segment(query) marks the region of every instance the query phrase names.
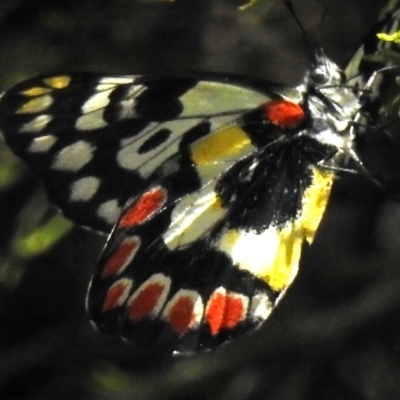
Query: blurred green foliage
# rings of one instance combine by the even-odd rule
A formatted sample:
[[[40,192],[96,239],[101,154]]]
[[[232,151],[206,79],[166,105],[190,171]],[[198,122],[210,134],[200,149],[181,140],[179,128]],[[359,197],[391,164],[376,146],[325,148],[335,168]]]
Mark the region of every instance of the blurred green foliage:
[[[4,191],[12,185],[20,178],[21,172],[20,163],[15,156],[13,156],[8,148],[7,149],[3,143],[0,147],[0,192]]]
[[[2,254],[0,260],[0,282],[10,287],[15,287],[21,278],[27,262],[32,258],[40,255],[50,250],[72,227],[72,223],[64,218],[54,209],[49,205],[44,195],[43,190],[40,188],[27,198],[20,209],[14,210],[15,214],[14,228],[10,230],[7,243],[8,251]],[[3,142],[0,146],[0,196],[5,195],[22,181],[26,175],[26,170],[15,156],[10,151]]]

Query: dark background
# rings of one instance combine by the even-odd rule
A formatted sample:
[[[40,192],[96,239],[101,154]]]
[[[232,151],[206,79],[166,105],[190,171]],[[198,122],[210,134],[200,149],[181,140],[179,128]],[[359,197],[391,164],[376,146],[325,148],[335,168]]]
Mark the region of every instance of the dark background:
[[[52,247],[38,254],[18,251],[17,243],[32,227],[54,217],[55,210],[47,204],[40,182],[2,146],[0,167],[12,177],[0,171],[0,180],[5,179],[0,195],[0,399],[100,399],[126,400],[181,399],[355,400],[400,399],[400,206],[393,198],[382,193],[365,177],[342,174],[336,183],[329,207],[313,246],[305,247],[298,278],[270,318],[261,329],[216,352],[184,358],[169,358],[154,354],[144,354],[120,340],[96,333],[87,320],[84,303],[87,285],[105,239],[75,226]],[[0,89],[4,90],[23,79],[43,73],[92,70],[110,73],[151,73],[165,75],[194,70],[235,72],[292,85],[300,83],[309,65],[305,43],[295,22],[279,0],[260,0],[258,5],[246,12],[239,12],[235,1],[207,0],[179,0],[175,3],[141,3],[131,0],[98,1],[90,0],[0,0]],[[341,65],[356,48],[376,19],[385,1],[359,0],[334,0],[320,29],[321,16],[326,7],[322,0],[297,0],[295,4],[297,14],[312,41],[320,31],[320,43],[332,59]],[[386,178],[386,160],[399,154],[400,145],[372,139],[366,142],[361,150],[371,171]]]

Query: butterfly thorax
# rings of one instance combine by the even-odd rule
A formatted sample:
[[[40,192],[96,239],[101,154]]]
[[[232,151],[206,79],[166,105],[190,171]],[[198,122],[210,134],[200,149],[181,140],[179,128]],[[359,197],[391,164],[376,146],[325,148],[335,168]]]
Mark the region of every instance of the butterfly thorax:
[[[306,77],[304,83],[297,89],[303,91],[306,102],[310,120],[313,121],[320,121],[320,129],[316,132],[311,132],[311,136],[321,143],[336,148],[335,162],[341,157],[353,158],[354,148],[354,137],[353,122],[356,116],[360,111],[362,105],[357,94],[355,93],[354,88],[346,84],[346,77],[343,71],[333,62],[323,54],[321,50],[317,53],[315,65]]]

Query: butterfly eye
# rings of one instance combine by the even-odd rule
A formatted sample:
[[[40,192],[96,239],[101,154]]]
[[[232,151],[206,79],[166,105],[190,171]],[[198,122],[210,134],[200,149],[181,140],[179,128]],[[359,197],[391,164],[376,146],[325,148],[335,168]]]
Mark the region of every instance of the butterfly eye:
[[[326,73],[326,72],[321,69],[316,69],[311,72],[309,77],[310,79],[314,84],[321,85],[325,84],[329,82],[329,77]]]

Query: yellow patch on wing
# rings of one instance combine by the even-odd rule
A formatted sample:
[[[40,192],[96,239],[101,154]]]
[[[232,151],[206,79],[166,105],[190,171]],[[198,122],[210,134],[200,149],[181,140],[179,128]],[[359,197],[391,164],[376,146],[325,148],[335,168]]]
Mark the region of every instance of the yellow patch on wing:
[[[305,238],[309,244],[311,244],[326,208],[331,191],[334,178],[334,174],[332,171],[324,170],[314,167],[313,168],[313,176],[311,185],[306,190],[303,196],[302,203],[301,223]]]
[[[252,146],[249,136],[238,125],[234,125],[227,128],[219,130],[208,135],[191,145],[191,158],[198,166],[210,164],[222,161],[236,160],[237,158],[246,154]]]
[[[22,91],[21,94],[22,94],[29,97],[34,97],[49,93],[50,91],[51,93],[52,89],[43,87],[32,87],[32,88]]]
[[[249,136],[238,125],[233,125],[226,128],[214,131],[191,145],[191,157],[197,168],[197,172],[202,182],[206,183],[228,170],[236,162],[242,158],[255,152],[256,148],[251,143]]]
[[[271,226],[261,232],[231,229],[222,233],[216,244],[217,248],[231,257],[233,262],[238,268],[247,270],[261,279],[276,291],[283,291],[293,280],[297,274],[301,251],[305,239],[311,244],[327,204],[334,176],[332,172],[324,171],[314,167],[312,171],[312,182],[303,195],[302,209],[296,218],[280,226]]]
[[[70,85],[71,77],[66,75],[62,75],[64,76],[58,76],[47,78],[46,77],[43,81],[46,85],[51,87],[55,89],[62,89]]]
[[[42,112],[50,107],[53,102],[53,98],[49,95],[47,94],[42,96],[34,98],[33,99],[28,101],[21,106],[16,112],[16,113],[25,114]]]
[[[282,229],[277,229],[276,231],[279,241],[274,260],[270,268],[260,275],[260,278],[267,282],[274,290],[281,291],[291,284],[297,273],[301,252],[303,240],[303,235],[297,223],[289,224]]]

